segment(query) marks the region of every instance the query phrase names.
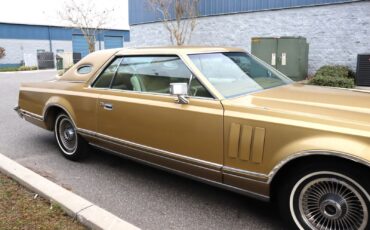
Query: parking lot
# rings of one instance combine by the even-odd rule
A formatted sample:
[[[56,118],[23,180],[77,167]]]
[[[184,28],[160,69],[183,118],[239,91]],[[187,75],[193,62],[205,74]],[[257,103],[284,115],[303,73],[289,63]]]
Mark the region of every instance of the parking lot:
[[[270,204],[262,202],[165,172],[96,150],[92,150],[89,158],[80,163],[68,161],[60,154],[55,143],[53,133],[41,129],[19,118],[12,108],[17,104],[19,86],[21,82],[32,82],[53,79],[56,73],[55,71],[47,71],[32,73],[0,73],[0,119],[0,152],[25,166],[102,207],[123,219],[143,229],[282,229],[283,227],[278,214]]]

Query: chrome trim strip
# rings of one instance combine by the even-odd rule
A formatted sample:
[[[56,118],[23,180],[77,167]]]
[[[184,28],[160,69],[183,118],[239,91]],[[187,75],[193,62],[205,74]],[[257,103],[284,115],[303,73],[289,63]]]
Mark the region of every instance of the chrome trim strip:
[[[278,171],[289,162],[295,159],[302,157],[314,155],[333,156],[342,158],[350,160],[361,164],[370,168],[370,162],[359,158],[354,156],[347,153],[340,152],[327,150],[310,150],[306,151],[302,151],[292,155],[281,161],[272,169],[268,175],[268,183],[271,183]]]
[[[43,117],[39,115],[25,110],[18,108],[18,110],[15,109],[17,108],[14,108],[16,111],[21,117],[22,119],[25,116],[41,121],[44,121],[44,118]]]
[[[182,162],[187,161],[193,164],[197,164],[198,166],[202,166],[211,169],[217,170],[221,170],[221,172],[227,173],[233,175],[244,177],[246,179],[254,180],[260,182],[268,182],[268,175],[245,170],[238,169],[226,166],[222,167],[221,164],[212,163],[207,161],[196,159],[191,157],[187,157],[182,155],[159,149],[143,145],[128,141],[123,140],[88,130],[79,128],[77,131],[84,134],[101,139],[104,141],[109,141],[120,144],[126,146],[132,147],[135,149],[142,149],[151,152],[157,153],[165,157],[169,157],[170,159],[179,160]]]
[[[103,147],[99,146],[100,145],[90,144],[92,145],[103,150],[107,151],[119,156],[133,160],[137,162],[141,163],[160,169],[177,174],[178,175],[184,176],[207,184],[232,191],[237,193],[264,201],[268,202],[270,199],[270,197],[246,190],[241,189],[233,186],[228,185],[218,182],[210,180],[200,177],[196,176],[177,170],[170,168],[157,164],[137,158],[123,154],[119,152]]]
[[[16,113],[21,117],[19,118],[23,118],[23,115],[20,110],[20,106],[16,106],[12,109],[14,109]]]
[[[105,88],[101,88],[89,87],[87,88],[92,89],[100,91],[107,91],[123,93],[130,93],[140,95],[148,95],[157,96],[170,97],[174,99],[175,101],[176,97],[170,94],[166,93],[147,92],[138,91],[128,90],[119,89]],[[193,96],[187,96],[190,98],[194,99],[198,99],[210,101],[219,101],[218,99],[212,98],[203,97]]]
[[[154,156],[158,158],[162,158],[172,162],[176,162],[199,168],[205,170],[212,171],[216,173],[220,173],[220,170],[208,168],[203,166],[194,164],[190,162],[187,162],[172,158],[160,155],[156,155],[155,153],[150,152],[146,150],[140,149],[134,147],[123,145],[118,143],[112,142],[108,140],[102,139],[98,137],[94,137],[96,138],[107,143],[107,142],[112,144],[121,146],[127,149],[129,149],[133,150],[137,152],[142,152],[148,155],[150,155]],[[128,157],[141,160],[141,159],[136,157],[120,153],[121,154]],[[103,147],[101,146],[99,147],[109,149],[108,147]],[[97,144],[93,144],[91,145],[100,146]],[[142,160],[145,161],[147,160]]]
[[[196,165],[215,170],[221,171],[223,165],[219,164],[210,162],[204,160],[200,160],[195,158],[185,156],[175,153],[171,152],[140,144],[129,141],[124,140],[95,132],[79,128],[78,127],[77,131],[83,134],[86,134],[95,137],[100,138],[106,141],[108,141],[141,150],[149,151],[149,152],[158,154],[172,159],[179,160],[183,162],[188,162]]]
[[[240,181],[251,181],[255,183],[264,184],[268,186],[269,186],[269,183],[265,182],[267,181],[262,181],[250,178],[245,177],[240,175],[227,173],[223,173],[224,176],[230,176],[235,178],[239,178]]]
[[[234,176],[238,176],[247,179],[254,180],[260,182],[265,182],[267,183],[269,179],[268,175],[261,173],[239,169],[226,166],[224,166],[222,170],[223,172]]]
[[[112,62],[115,58],[116,59],[118,51],[117,51],[96,71],[94,72],[96,73],[91,74],[91,76],[87,81],[86,79],[85,86],[88,88],[94,88],[92,86],[97,79],[103,72]]]
[[[94,137],[96,137],[96,132],[80,128],[77,128],[77,132],[80,132],[81,134],[88,135]]]
[[[112,62],[115,59],[123,57],[121,62],[126,58],[124,57],[151,56],[168,56],[165,54],[160,54],[156,55],[152,54],[135,54],[117,55],[118,52],[117,52],[102,66],[100,70],[95,73],[98,73],[86,82],[89,82],[87,88],[96,89],[100,89],[113,90],[125,92],[131,92],[144,93],[148,95],[156,95],[173,96],[170,94],[161,93],[149,92],[141,92],[130,90],[124,90],[108,88],[97,88],[93,87],[93,85],[97,79]],[[177,56],[189,70],[201,84],[211,95],[214,98],[198,97],[193,97],[189,96],[189,97],[199,99],[203,99],[215,101],[220,101],[220,100],[210,89],[206,87],[192,71],[191,69],[181,55],[175,54],[168,54],[172,56]],[[115,71],[118,71],[118,67],[117,70]],[[90,80],[93,79],[92,81]]]

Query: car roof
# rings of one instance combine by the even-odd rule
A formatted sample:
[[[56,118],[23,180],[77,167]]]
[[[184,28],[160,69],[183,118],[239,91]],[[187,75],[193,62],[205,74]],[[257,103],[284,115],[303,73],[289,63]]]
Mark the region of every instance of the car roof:
[[[246,51],[240,48],[224,47],[218,47],[196,46],[167,46],[165,47],[155,47],[133,48],[123,48],[119,50],[116,54],[117,55],[133,55],[138,54],[136,55],[155,54],[191,54],[204,53],[225,52],[244,52]]]
[[[158,47],[136,48],[127,48],[109,49],[97,51],[90,54],[85,57],[75,65],[70,68],[66,73],[61,76],[59,80],[85,82],[89,81],[92,77],[96,75],[101,67],[109,60],[114,56],[135,55],[181,55],[205,53],[230,52],[244,52],[246,51],[240,48],[224,47],[218,47],[196,46],[170,46],[166,47]],[[79,74],[77,70],[82,67],[87,65],[92,66],[91,72],[87,74]]]

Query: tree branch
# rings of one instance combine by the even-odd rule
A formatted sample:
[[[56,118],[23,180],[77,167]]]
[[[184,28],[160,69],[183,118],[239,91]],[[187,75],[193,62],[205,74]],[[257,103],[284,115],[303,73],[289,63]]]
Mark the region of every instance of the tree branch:
[[[93,2],[87,2],[81,1],[77,2],[74,0],[70,0],[67,2],[65,2],[65,8],[61,11],[58,12],[60,18],[64,21],[69,24],[69,26],[78,28],[81,32],[89,46],[89,52],[95,52],[95,45],[99,31],[105,26],[106,26],[109,18],[114,9],[110,9],[98,10]]]
[[[170,41],[174,44],[179,45],[183,45],[191,41],[191,36],[197,25],[196,21],[197,21],[198,12],[199,0],[147,0],[153,11],[159,12],[162,18],[160,18],[164,25],[170,36]],[[172,11],[169,10],[172,9]]]

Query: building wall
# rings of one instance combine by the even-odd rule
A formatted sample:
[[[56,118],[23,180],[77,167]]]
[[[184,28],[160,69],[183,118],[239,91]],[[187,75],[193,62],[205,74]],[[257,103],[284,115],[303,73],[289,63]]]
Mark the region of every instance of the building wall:
[[[49,41],[45,40],[35,40],[15,39],[0,39],[0,46],[6,49],[6,56],[1,59],[0,60],[0,67],[3,66],[10,66],[19,65],[22,63],[20,62],[24,60],[24,54],[34,55],[36,58],[36,54],[38,49],[42,49],[46,51],[50,51]]]
[[[6,56],[0,60],[0,67],[15,66],[19,65],[26,60],[30,60],[25,64],[30,63],[35,66],[36,60],[37,50],[41,49],[48,52],[52,51],[55,55],[59,49],[65,52],[73,52],[72,39],[72,35],[82,35],[81,31],[77,29],[52,26],[30,25],[4,23],[0,23],[0,46],[6,49]],[[129,31],[117,30],[103,30],[97,37],[96,50],[104,49],[104,36],[120,36],[124,38],[124,41],[129,41]]]
[[[297,36],[301,36],[306,37],[310,45],[309,58],[309,72],[311,74],[321,66],[327,64],[334,64],[347,65],[355,70],[357,59],[357,53],[370,53],[370,1],[352,2],[351,3],[289,9],[235,14],[220,16],[203,17],[198,19],[198,25],[192,37],[190,44],[199,45],[234,46],[243,48],[250,51],[252,37]],[[165,29],[162,23],[158,22],[131,26],[130,34],[131,40],[129,43],[125,43],[125,47],[151,46],[170,45],[168,33]]]
[[[300,7],[318,5],[358,1],[359,0],[199,0],[199,12],[198,10],[200,16],[213,16],[218,15],[235,13],[250,12],[279,9]],[[130,21],[130,25],[140,24],[158,21],[163,17],[158,10],[152,10],[152,8],[148,2],[148,0],[129,0],[129,10],[130,12],[129,17]],[[170,6],[169,12],[173,18],[174,12]]]
[[[52,41],[52,51],[54,54],[58,52],[56,51],[61,49],[65,51],[63,52],[73,52],[72,47],[72,41],[53,40]]]

